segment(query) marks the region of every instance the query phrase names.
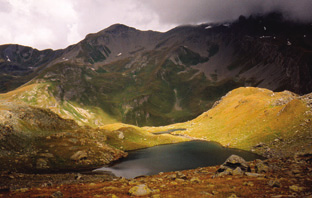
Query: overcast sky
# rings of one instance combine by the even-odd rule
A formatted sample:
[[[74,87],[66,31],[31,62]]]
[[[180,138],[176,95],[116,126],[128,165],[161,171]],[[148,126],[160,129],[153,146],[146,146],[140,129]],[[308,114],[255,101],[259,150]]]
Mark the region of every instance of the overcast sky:
[[[248,16],[253,13],[265,13],[274,10],[279,10],[285,13],[289,18],[297,20],[311,21],[312,17],[312,0],[0,0],[0,16],[1,20],[0,29],[0,44],[14,43],[34,47],[38,49],[45,49],[49,48],[56,49],[64,48],[81,40],[89,33],[94,33],[106,28],[115,23],[121,23],[142,30],[166,31],[176,26],[186,24],[197,24],[211,22],[221,22],[235,19],[242,15]]]

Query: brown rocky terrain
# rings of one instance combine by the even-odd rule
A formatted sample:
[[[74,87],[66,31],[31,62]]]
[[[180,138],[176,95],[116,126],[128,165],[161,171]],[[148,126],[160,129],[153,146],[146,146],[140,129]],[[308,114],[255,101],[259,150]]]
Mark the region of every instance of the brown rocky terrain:
[[[217,172],[220,166],[198,168],[191,170],[163,173],[152,176],[141,177],[133,179],[117,178],[107,175],[70,174],[48,175],[34,175],[11,173],[2,173],[2,187],[0,196],[5,197],[133,197],[137,196],[144,197],[277,197],[312,197],[312,170],[311,168],[312,154],[306,154],[281,159],[271,158],[263,161],[257,160],[246,163],[250,167],[250,172],[238,171],[235,170],[228,174],[221,175]],[[3,183],[7,183],[4,189]]]
[[[10,171],[35,172],[57,171],[87,169],[109,163],[123,156],[126,156],[126,153],[105,143],[107,137],[104,130],[89,128],[91,127],[82,127],[78,125],[72,120],[67,120],[60,117],[58,115],[47,109],[38,108],[29,106],[9,103],[2,103],[1,109],[0,134],[0,140],[1,150],[0,155],[1,165],[0,170]]]

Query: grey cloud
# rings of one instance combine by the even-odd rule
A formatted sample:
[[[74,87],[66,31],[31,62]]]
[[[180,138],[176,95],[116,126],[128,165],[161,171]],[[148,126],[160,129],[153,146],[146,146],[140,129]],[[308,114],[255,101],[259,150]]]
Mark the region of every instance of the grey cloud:
[[[221,22],[236,19],[241,15],[247,16],[254,13],[265,13],[274,10],[280,10],[289,18],[297,20],[312,21],[312,0],[104,0],[47,0],[43,1],[31,0],[16,0],[12,1],[6,0],[0,0],[0,15],[3,19],[0,28],[0,44],[11,43],[16,43],[24,45],[29,45],[40,49],[51,48],[55,49],[62,48],[82,40],[87,34],[97,32],[115,23],[120,23],[143,30],[147,30],[166,31],[179,25],[188,24],[195,24],[207,22]]]
[[[273,11],[282,11],[288,18],[293,20],[310,21],[312,20],[312,0],[238,0],[195,0],[191,1],[187,0],[148,0],[150,1],[140,0],[143,3],[154,12],[158,14],[159,18],[162,23],[187,24],[206,22],[219,22],[228,21],[236,19],[241,15],[248,16],[252,14],[261,14]]]
[[[11,11],[12,9],[12,7],[10,3],[6,0],[0,0],[0,12],[7,12],[7,13]]]

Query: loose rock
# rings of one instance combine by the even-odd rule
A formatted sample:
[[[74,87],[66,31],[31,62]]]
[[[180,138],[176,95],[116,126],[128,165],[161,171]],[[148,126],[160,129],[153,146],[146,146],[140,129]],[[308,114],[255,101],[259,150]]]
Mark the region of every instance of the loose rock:
[[[256,162],[256,166],[255,166],[257,174],[258,173],[267,173],[269,171],[269,167],[261,160],[257,160]]]
[[[86,151],[78,151],[69,158],[74,161],[78,161],[82,159],[86,159],[87,158],[87,154]]]
[[[270,180],[268,183],[269,186],[274,187],[279,187],[277,188],[281,187],[281,185],[279,181],[275,179],[276,180]]]
[[[289,189],[296,192],[300,192],[304,190],[304,188],[302,187],[300,187],[296,185],[291,185],[293,186],[289,186]]]
[[[36,163],[36,168],[39,169],[44,169],[49,168],[48,164],[48,160],[43,158],[39,158]]]
[[[136,186],[131,188],[129,191],[130,195],[139,196],[145,196],[151,194],[152,191],[151,190],[147,185],[143,184]]]
[[[200,179],[196,177],[192,177],[194,178],[191,178],[190,182],[191,180],[191,183],[200,183]]]
[[[55,192],[50,196],[53,198],[59,198],[63,197],[63,195],[61,191],[57,191]]]
[[[237,168],[233,170],[232,174],[235,175],[242,175],[245,173],[240,169],[242,168],[238,167]]]

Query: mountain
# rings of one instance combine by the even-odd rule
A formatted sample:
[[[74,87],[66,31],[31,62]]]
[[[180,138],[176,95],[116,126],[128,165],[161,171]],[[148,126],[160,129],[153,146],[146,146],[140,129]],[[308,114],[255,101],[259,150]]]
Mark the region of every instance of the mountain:
[[[40,51],[26,47],[7,45],[0,47],[1,66],[1,91],[6,92],[14,89],[23,84],[18,95],[7,93],[11,99],[18,98],[29,104],[42,107],[48,108],[66,118],[75,119],[78,123],[93,126],[97,126],[110,123],[120,122],[138,125],[152,125],[156,126],[186,121],[194,118],[211,107],[218,100],[229,91],[235,88],[245,86],[255,86],[270,89],[274,91],[290,90],[298,94],[304,94],[312,91],[312,26],[308,24],[303,24],[287,21],[278,13],[272,13],[265,16],[240,17],[237,21],[226,24],[205,24],[194,26],[181,26],[164,33],[149,31],[142,31],[119,24],[114,25],[97,33],[87,35],[84,40],[63,50],[54,51],[50,50]],[[36,93],[38,97],[32,97]]]
[[[22,85],[35,77],[45,64],[47,64],[56,58],[60,56],[60,51],[47,50],[41,51],[28,47],[17,45],[2,45],[0,48],[0,84],[1,82],[0,92],[6,92],[14,89]]]

